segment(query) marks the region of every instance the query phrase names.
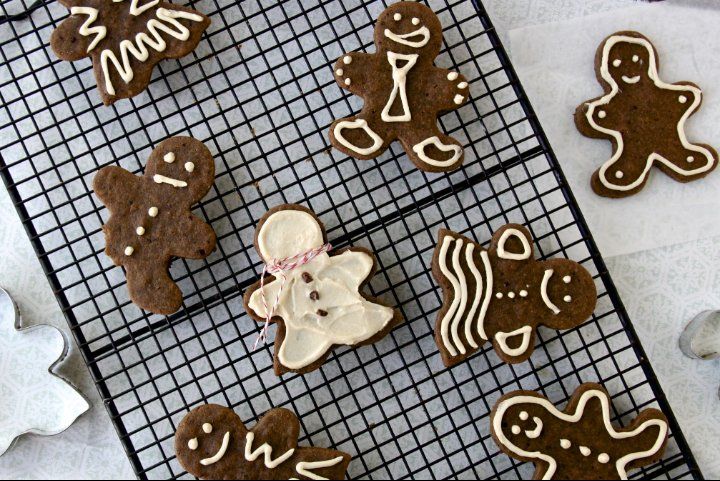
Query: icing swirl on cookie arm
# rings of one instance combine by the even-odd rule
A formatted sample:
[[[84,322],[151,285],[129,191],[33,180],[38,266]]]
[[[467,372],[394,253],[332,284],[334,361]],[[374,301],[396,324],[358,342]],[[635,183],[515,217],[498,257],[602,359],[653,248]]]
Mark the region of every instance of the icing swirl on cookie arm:
[[[87,15],[88,17],[79,29],[79,35],[86,36],[95,35],[95,38],[91,42],[87,49],[88,53],[92,51],[97,45],[101,41],[107,36],[107,27],[98,25],[99,26],[90,27],[97,20],[99,11],[97,9],[89,7],[76,6],[71,8],[71,15]]]
[[[147,32],[141,32],[136,35],[134,40],[123,40],[119,46],[120,58],[110,49],[103,50],[100,55],[101,67],[105,82],[105,89],[109,95],[115,95],[116,91],[110,76],[110,63],[114,66],[124,83],[130,83],[134,77],[134,73],[131,63],[130,54],[139,62],[146,62],[150,55],[149,48],[159,52],[166,51],[167,43],[160,32],[164,32],[177,40],[186,41],[190,38],[191,32],[187,27],[178,21],[178,19],[188,20],[194,22],[203,22],[204,16],[179,10],[172,10],[164,8],[157,8],[156,17],[151,19],[147,22]]]
[[[313,473],[314,470],[326,468],[335,466],[344,460],[344,456],[340,456],[328,460],[318,461],[301,461],[297,463],[296,470],[298,474],[312,480],[324,480],[329,479]]]

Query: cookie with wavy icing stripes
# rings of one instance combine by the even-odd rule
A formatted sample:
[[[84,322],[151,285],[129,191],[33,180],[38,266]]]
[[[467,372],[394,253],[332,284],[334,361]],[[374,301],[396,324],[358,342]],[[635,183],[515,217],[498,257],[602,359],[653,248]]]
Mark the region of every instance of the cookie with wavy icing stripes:
[[[95,193],[111,214],[103,228],[106,241],[105,251],[115,265],[124,267],[130,298],[138,307],[157,314],[170,315],[182,307],[183,295],[169,275],[168,271],[171,261],[177,258],[204,259],[215,249],[216,235],[212,227],[191,212],[191,207],[202,199],[211,188],[215,177],[215,163],[210,151],[199,141],[190,137],[173,137],[162,142],[152,151],[143,176],[137,176],[118,166],[105,167],[98,172],[93,183]]]
[[[442,132],[438,126],[438,115],[461,107],[469,99],[469,84],[463,76],[456,72],[437,67],[433,64],[442,46],[442,26],[436,14],[429,7],[417,2],[397,2],[388,7],[378,18],[374,34],[376,52],[371,54],[358,52],[348,53],[336,61],[333,71],[338,85],[363,99],[364,105],[360,113],[334,122],[328,133],[333,146],[347,155],[362,160],[373,159],[383,153],[394,140],[399,140],[411,161],[420,169],[430,172],[444,172],[458,169],[464,161],[464,151],[460,141]]]
[[[211,23],[208,17],[193,9],[159,0],[58,0],[70,10],[71,15],[60,24],[52,34],[50,43],[53,50],[60,59],[74,61],[90,56],[101,98],[105,105],[109,105],[122,98],[131,98],[144,91],[150,80],[154,66],[163,59],[183,57],[193,51],[197,46],[203,33]]]
[[[400,311],[367,294],[365,287],[377,270],[377,261],[369,249],[350,247],[332,252],[323,252],[306,264],[286,272],[286,280],[283,286],[279,275],[266,277],[264,290],[267,306],[271,307],[280,292],[279,300],[272,321],[278,324],[274,347],[274,366],[277,376],[288,372],[305,373],[318,369],[325,361],[332,349],[337,346],[359,347],[377,342],[404,320]],[[255,248],[266,263],[304,253],[321,247],[328,243],[324,227],[319,218],[307,208],[293,204],[284,204],[269,210],[258,223],[255,238]],[[245,310],[255,321],[265,323],[266,312],[259,280],[244,293]]]
[[[509,224],[498,230],[493,236],[488,249],[468,238],[446,229],[440,229],[432,265],[433,275],[443,291],[443,303],[436,320],[435,338],[445,365],[449,367],[461,362],[479,350],[486,341],[491,341],[498,356],[508,363],[518,363],[527,360],[534,350],[537,327],[541,325],[560,330],[573,328],[587,320],[595,309],[597,294],[592,276],[579,263],[564,259],[539,261],[534,258],[533,242],[529,231],[521,225]]]
[[[209,404],[194,409],[181,421],[175,435],[175,450],[177,458],[183,468],[192,475],[202,480],[234,480],[343,479],[351,458],[349,454],[331,449],[311,447],[297,447],[300,425],[296,415],[287,409],[277,408],[266,413],[252,429],[247,429],[237,414],[231,409],[219,405]]]
[[[547,399],[538,393],[531,391],[518,391],[507,394],[499,399],[491,414],[491,430],[494,440],[503,452],[517,460],[535,463],[534,479],[573,479],[577,480],[610,479],[627,479],[628,471],[650,465],[662,459],[668,439],[668,423],[664,414],[656,409],[644,409],[626,427],[618,428],[613,421],[612,401],[606,390],[600,385],[588,383],[580,386],[573,394],[566,408],[561,412]]]
[[[686,122],[702,105],[702,90],[691,82],[666,83],[659,77],[659,57],[656,49],[648,39],[638,32],[624,31],[613,34],[605,39],[596,53],[596,76],[606,92],[604,96],[587,101],[578,107],[575,114],[576,126],[584,136],[612,141],[613,155],[592,175],[591,186],[598,195],[614,198],[630,196],[642,190],[648,180],[653,166],[679,182],[690,182],[704,177],[717,167],[718,154],[711,146],[692,142],[686,134]]]

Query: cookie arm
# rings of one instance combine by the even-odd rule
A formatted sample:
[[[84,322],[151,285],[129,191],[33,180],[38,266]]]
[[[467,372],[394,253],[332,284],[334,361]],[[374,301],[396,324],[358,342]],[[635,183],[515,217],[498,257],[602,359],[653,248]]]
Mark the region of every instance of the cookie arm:
[[[93,189],[102,203],[109,207],[116,204],[121,201],[132,197],[139,178],[121,167],[115,166],[109,166],[100,170],[96,175],[93,181]]]
[[[457,109],[467,101],[469,97],[469,83],[465,77],[457,72],[445,69],[435,69],[433,76],[433,89],[436,93],[435,97],[438,111],[448,111]]]
[[[191,213],[187,213],[187,217],[182,222],[178,222],[178,235],[172,237],[176,241],[171,250],[172,256],[190,259],[204,259],[215,249],[216,243],[216,235],[211,226]]]
[[[335,63],[333,70],[333,74],[338,85],[342,88],[348,90],[355,95],[362,96],[367,93],[368,85],[368,78],[375,70],[373,64],[374,55],[358,52],[353,52],[340,57]]]

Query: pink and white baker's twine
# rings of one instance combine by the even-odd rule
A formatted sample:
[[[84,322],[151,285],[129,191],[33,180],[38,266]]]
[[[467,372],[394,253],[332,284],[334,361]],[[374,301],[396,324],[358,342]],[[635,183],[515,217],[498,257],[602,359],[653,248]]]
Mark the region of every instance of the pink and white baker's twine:
[[[286,273],[307,264],[320,254],[330,251],[333,247],[328,243],[321,246],[302,253],[281,259],[273,259],[271,262],[264,265],[260,283],[260,287],[262,303],[266,313],[264,325],[253,346],[253,350],[255,350],[260,341],[266,342],[266,336],[269,325],[279,303],[281,294],[285,286],[286,280]],[[281,281],[280,287],[274,300],[272,306],[269,307],[267,301],[264,289],[265,283],[265,278],[267,274],[279,276]]]

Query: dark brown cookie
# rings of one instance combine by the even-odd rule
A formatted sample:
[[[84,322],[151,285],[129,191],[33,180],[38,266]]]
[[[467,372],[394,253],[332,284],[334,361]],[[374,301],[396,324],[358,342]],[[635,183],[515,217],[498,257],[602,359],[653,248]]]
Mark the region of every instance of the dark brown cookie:
[[[569,329],[585,321],[592,313],[596,304],[597,292],[591,275],[578,263],[566,259],[534,260],[532,237],[522,225],[508,224],[496,232],[488,250],[470,239],[445,229],[440,230],[432,266],[433,275],[443,290],[443,305],[438,314],[435,330],[435,337],[445,365],[449,367],[463,361],[479,349],[486,340],[491,340],[499,357],[510,364],[527,360],[533,352],[537,326],[543,325],[556,329]]]
[[[231,480],[344,479],[351,456],[343,452],[330,449],[297,446],[300,427],[297,417],[290,411],[280,408],[269,411],[251,430],[247,429],[235,412],[225,407],[211,404],[201,406],[190,412],[181,422],[175,435],[175,449],[178,461],[188,473],[202,480]]]
[[[576,390],[564,411],[560,411],[549,401],[538,393],[530,391],[518,391],[502,396],[491,413],[491,427],[493,438],[503,452],[516,459],[526,462],[533,462],[536,467],[534,479],[627,479],[627,471],[649,465],[662,459],[668,438],[668,423],[663,413],[655,409],[645,409],[625,428],[617,429],[612,425],[611,398],[601,385],[587,383],[582,385]]]
[[[345,345],[356,347],[374,343],[386,335],[403,320],[401,312],[362,291],[377,270],[377,263],[373,254],[366,249],[353,247],[327,253],[327,239],[324,226],[313,212],[301,206],[285,204],[269,210],[258,223],[255,238],[255,247],[264,261],[271,266],[284,259],[286,264],[296,264],[296,267],[266,277],[263,290],[259,281],[245,291],[244,302],[248,314],[257,322],[266,322],[266,313],[275,311],[271,321],[279,323],[275,341],[274,371],[279,375],[287,372],[306,373],[321,367],[334,346]],[[298,261],[301,257],[305,259],[312,258],[309,262]]]
[[[690,82],[666,83],[659,78],[659,61],[657,51],[647,38],[638,32],[624,31],[612,35],[603,41],[596,55],[596,75],[605,91],[605,95],[582,104],[576,109],[575,120],[579,132],[589,137],[610,140],[613,144],[613,156],[594,173],[591,183],[593,189],[598,195],[615,198],[630,196],[640,191],[647,181],[653,164],[676,181],[687,182],[702,178],[717,167],[718,153],[708,145],[691,143],[686,136],[685,121],[700,108],[702,100],[702,90]]]
[[[101,169],[95,177],[93,185],[96,194],[110,212],[110,217],[103,229],[106,239],[106,253],[116,265],[125,267],[130,298],[139,307],[158,314],[170,314],[178,310],[182,304],[182,292],[168,275],[169,264],[173,258],[204,259],[215,249],[216,237],[212,227],[191,213],[191,207],[205,196],[214,182],[215,167],[212,155],[202,143],[190,137],[174,137],[164,141],[154,149],[149,158],[144,176],[138,177],[120,167],[112,166]]]
[[[469,85],[461,74],[436,67],[434,63],[442,45],[442,27],[435,13],[425,5],[415,2],[398,2],[387,8],[379,17],[375,29],[376,54],[369,54],[356,52],[345,55],[336,62],[334,69],[337,84],[364,99],[364,106],[360,114],[334,122],[330,130],[330,140],[336,148],[348,155],[363,160],[378,157],[396,138],[400,141],[411,160],[420,169],[431,172],[444,172],[459,168],[463,161],[463,148],[457,140],[440,132],[436,118],[443,112],[459,108],[469,98]]]
[[[166,58],[181,58],[195,49],[203,33],[210,24],[210,18],[192,9],[157,0],[58,0],[71,10],[71,16],[62,22],[51,36],[51,47],[59,58],[70,61],[78,60],[87,56],[91,57],[99,91],[104,104],[109,105],[121,98],[130,98],[140,93],[148,86],[154,65]]]

